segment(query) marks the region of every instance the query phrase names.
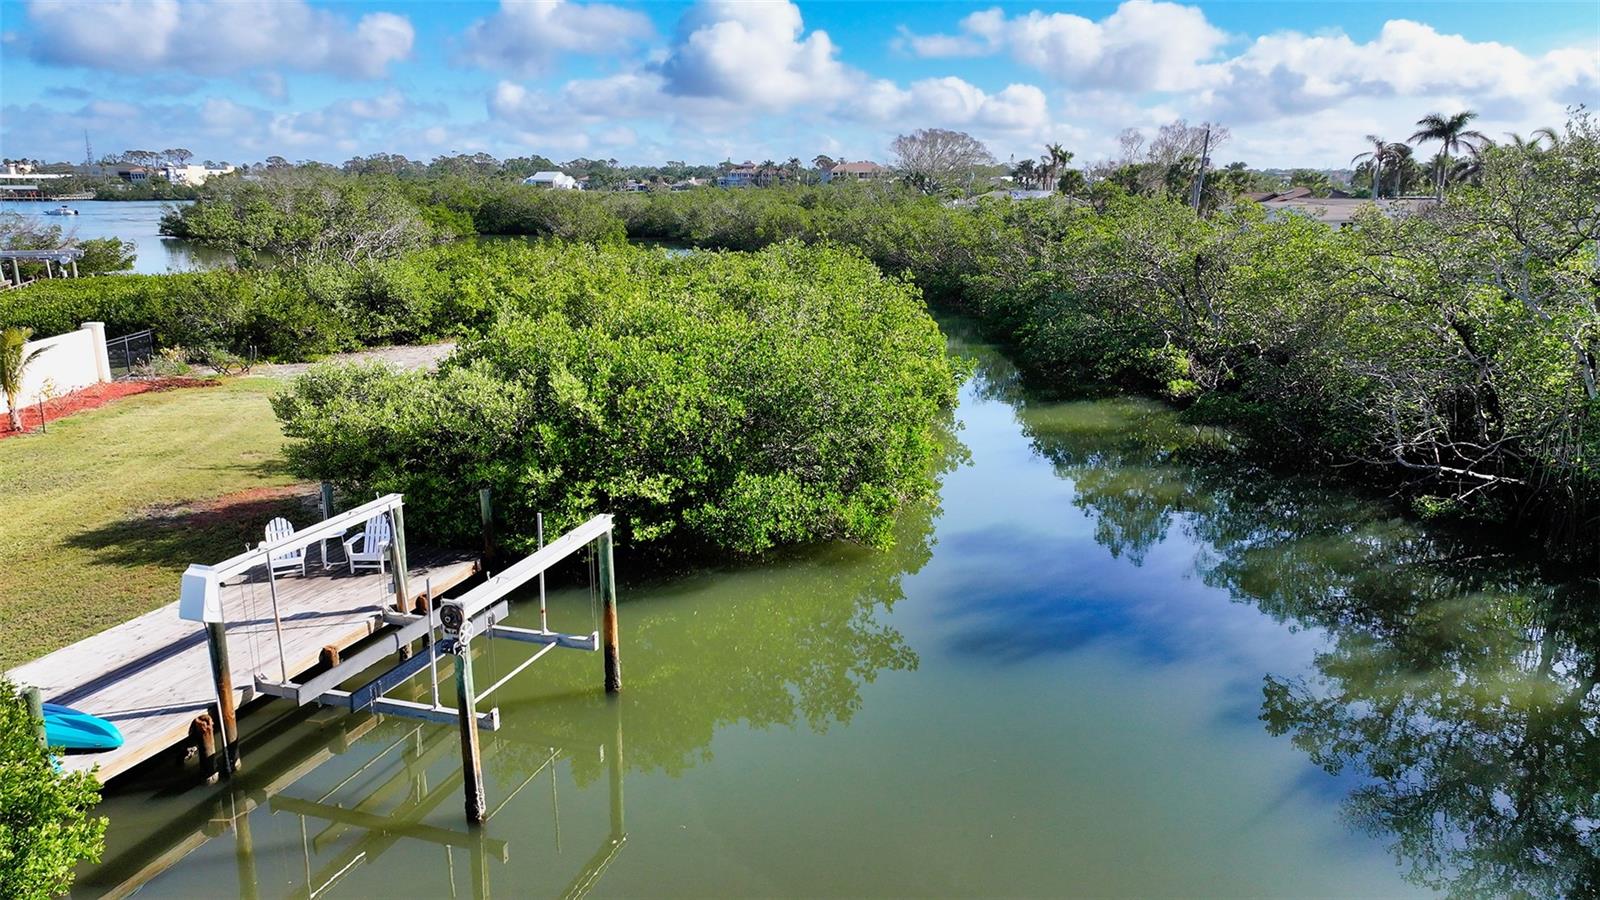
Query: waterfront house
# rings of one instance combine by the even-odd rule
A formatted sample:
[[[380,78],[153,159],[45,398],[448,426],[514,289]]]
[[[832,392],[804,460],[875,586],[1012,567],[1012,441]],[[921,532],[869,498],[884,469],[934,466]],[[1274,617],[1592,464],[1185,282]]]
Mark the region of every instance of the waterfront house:
[[[730,167],[716,180],[719,187],[744,187],[759,184],[763,173],[761,167],[751,161],[747,161],[742,164]]]
[[[172,184],[198,187],[204,184],[209,178],[229,174],[235,171],[235,167],[231,165],[220,167],[210,167],[202,165],[172,165],[168,164],[159,170],[159,174]]]
[[[579,187],[578,181],[571,176],[559,171],[541,171],[523,180],[523,184],[565,190],[573,190]]]
[[[889,178],[893,174],[891,169],[868,160],[853,162],[842,162],[822,172],[823,183],[830,183],[835,180],[850,181],[863,181]]]

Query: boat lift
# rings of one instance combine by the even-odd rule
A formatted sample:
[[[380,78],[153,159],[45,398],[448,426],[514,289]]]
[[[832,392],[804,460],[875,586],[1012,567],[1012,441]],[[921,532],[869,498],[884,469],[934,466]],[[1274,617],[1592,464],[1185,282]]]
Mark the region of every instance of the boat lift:
[[[256,693],[289,700],[301,706],[312,703],[357,712],[365,711],[438,723],[457,723],[461,733],[465,806],[468,821],[482,824],[488,816],[483,784],[479,729],[494,731],[501,725],[498,706],[479,713],[477,705],[545,654],[559,648],[603,653],[605,691],[616,694],[621,687],[611,515],[595,516],[457,598],[436,603],[430,591],[416,610],[385,609],[381,618],[388,627],[356,651],[302,682],[291,681],[281,659],[278,680],[258,671],[253,682]],[[395,540],[391,550],[398,598],[410,595],[403,584],[405,565],[401,494],[390,494],[349,512],[328,519],[214,567],[193,566],[185,573],[181,615],[206,622],[215,630],[222,619],[218,596],[222,580],[248,568],[249,561],[319,544],[376,515],[391,516]],[[593,546],[602,617],[598,631],[583,635],[550,631],[543,607],[545,571],[585,548]],[[471,641],[478,636],[537,645],[539,649],[479,694],[473,679]],[[509,612],[508,595],[537,578],[540,584],[541,628],[531,629],[501,625]],[[385,694],[428,670],[432,688],[430,703],[394,699]],[[438,660],[445,655],[454,659],[457,705],[451,708],[440,703]],[[339,687],[391,657],[396,659],[389,668],[350,691]],[[219,677],[219,694],[232,695]],[[231,703],[223,711],[224,720],[231,720]],[[281,625],[278,621],[280,657],[283,653]],[[411,652],[419,639],[423,645],[419,653]],[[227,669],[224,649],[219,669]]]
[[[554,648],[605,652],[605,689],[611,694],[621,690],[612,542],[613,516],[598,515],[457,598],[445,601],[435,609],[430,598],[420,612],[386,612],[384,618],[394,628],[348,658],[303,683],[273,681],[258,675],[255,686],[260,693],[290,699],[300,705],[314,702],[358,712],[364,710],[440,723],[455,722],[460,727],[463,758],[463,785],[467,818],[474,823],[484,823],[488,814],[483,784],[479,729],[496,730],[499,726],[499,708],[479,713],[478,704]],[[508,595],[590,544],[596,545],[603,621],[601,630],[584,635],[500,625],[509,612]],[[479,694],[474,683],[470,641],[478,635],[537,645],[541,648]],[[426,704],[389,698],[384,695],[427,669],[431,675],[432,703]],[[454,658],[457,707],[449,708],[439,702],[438,658],[444,654]],[[349,692],[337,687],[393,654],[401,657],[389,669]],[[420,638],[425,643],[420,654],[410,655],[410,645]]]

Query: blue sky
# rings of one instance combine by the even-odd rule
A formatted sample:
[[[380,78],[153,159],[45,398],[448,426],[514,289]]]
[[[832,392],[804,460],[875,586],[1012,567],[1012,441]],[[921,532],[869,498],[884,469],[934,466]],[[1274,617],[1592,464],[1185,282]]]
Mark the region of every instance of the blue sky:
[[[830,156],[885,160],[894,135],[929,125],[975,133],[1000,159],[1036,155],[1045,142],[1063,142],[1083,161],[1114,158],[1125,128],[1147,136],[1174,119],[1221,122],[1231,135],[1216,156],[1262,166],[1345,165],[1370,132],[1401,140],[1424,112],[1475,109],[1490,135],[1562,123],[1571,104],[1600,102],[1600,3],[1420,3],[1320,2],[896,3],[741,0],[638,4],[594,2],[307,2],[303,0],[0,0],[0,155],[81,160],[86,129],[97,153],[185,146],[200,159],[255,161],[270,155],[340,162],[354,155],[392,151],[423,159],[449,152],[607,157],[643,163]]]

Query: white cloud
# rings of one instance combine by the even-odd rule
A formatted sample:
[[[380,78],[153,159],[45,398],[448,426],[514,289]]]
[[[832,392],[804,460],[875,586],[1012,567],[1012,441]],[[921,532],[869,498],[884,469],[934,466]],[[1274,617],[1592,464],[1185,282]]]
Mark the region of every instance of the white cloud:
[[[603,3],[580,3],[561,0],[501,0],[500,10],[494,15],[475,22],[465,31],[463,59],[478,65],[525,75],[542,74],[562,53],[597,54],[619,53],[653,36],[654,30],[648,17],[642,13]]]
[[[806,36],[799,8],[787,0],[704,0],[685,14],[673,44],[660,67],[666,94],[722,100],[769,109],[780,109],[846,88],[849,79],[848,70],[836,59],[836,49],[826,32],[814,30]]]
[[[1509,107],[1574,102],[1600,94],[1600,50],[1559,49],[1535,58],[1501,42],[1469,40],[1459,35],[1443,34],[1424,23],[1391,19],[1371,42],[1358,43],[1341,33],[1311,36],[1289,31],[1259,37],[1243,53],[1214,67],[1214,89],[1204,95],[1218,114],[1242,123],[1330,108],[1352,100],[1404,97],[1435,103],[1451,96],[1479,109],[1514,101]]]
[[[938,58],[1008,53],[1012,58],[1065,84],[1114,87],[1126,90],[1184,90],[1196,87],[1204,64],[1225,44],[1228,35],[1208,22],[1200,8],[1155,0],[1125,0],[1114,12],[1098,22],[1075,14],[1034,11],[1008,19],[1000,8],[971,13],[961,21],[959,35],[917,35],[905,30],[897,45],[919,56]]]
[[[986,132],[1029,133],[1041,132],[1048,127],[1050,119],[1049,105],[1045,93],[1034,85],[1013,84],[992,95],[959,78],[945,77],[915,81],[903,89],[887,79],[875,81],[843,104],[844,110],[855,119],[872,124],[910,123],[949,128],[970,128]]]
[[[225,3],[211,0],[34,0],[26,6],[35,34],[27,46],[32,57],[47,63],[144,74],[164,69],[205,76],[232,74],[263,67],[277,67],[365,78],[383,77],[391,64],[409,57],[415,34],[408,19],[388,12],[371,12],[352,22],[343,16],[307,5],[303,0],[242,0]]]

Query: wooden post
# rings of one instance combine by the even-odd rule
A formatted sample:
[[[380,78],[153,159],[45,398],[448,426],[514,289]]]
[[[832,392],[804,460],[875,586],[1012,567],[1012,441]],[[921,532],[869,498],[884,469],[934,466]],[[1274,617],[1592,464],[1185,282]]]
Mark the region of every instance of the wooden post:
[[[466,817],[470,823],[480,824],[487,820],[487,808],[483,781],[470,643],[471,625],[465,618],[465,611],[458,602],[447,602],[441,610],[441,619],[445,626],[447,636],[453,639],[451,651],[455,658],[458,718],[462,755],[464,796]]]
[[[217,779],[218,769],[214,722],[210,713],[203,713],[192,720],[190,728],[190,737],[198,751],[202,770],[208,782],[213,782]]]
[[[396,541],[391,539],[387,551],[387,555],[393,580],[394,605],[396,610],[403,614],[409,612],[407,591],[403,566],[403,558]],[[410,643],[398,648],[397,659],[404,661],[412,656]]]
[[[482,538],[482,559],[486,568],[493,559],[494,551],[493,516],[492,512],[491,489],[486,487],[479,490],[480,519]]]
[[[341,661],[341,653],[338,646],[330,644],[323,647],[320,652],[319,657],[321,664],[325,670],[331,669],[338,666]]]
[[[29,685],[23,689],[22,693],[30,719],[34,724],[38,743],[41,748],[47,747],[46,726],[43,711],[42,695],[40,689]]]
[[[396,506],[391,512],[391,523],[392,527],[391,546],[397,548],[399,563],[396,571],[402,591],[408,589],[409,564],[404,523],[403,506]],[[409,602],[409,592],[404,599]],[[408,603],[402,603],[403,608]]]
[[[230,775],[239,769],[240,757],[234,691],[231,679],[231,667],[228,651],[225,622],[208,622],[206,626],[208,647],[214,682],[219,704],[219,713],[222,725],[224,750],[223,770]]]
[[[599,546],[599,577],[603,611],[601,640],[603,645],[605,689],[607,693],[618,693],[622,688],[619,647],[619,634],[616,604],[616,591],[614,567],[612,533],[608,530],[597,539]]]
[[[334,500],[333,487],[331,483],[325,481],[320,483],[319,491],[321,517],[325,520],[332,517],[334,513]],[[325,539],[320,542],[320,550],[324,569],[330,568],[329,553],[328,549],[330,540],[336,541],[336,539]]]

